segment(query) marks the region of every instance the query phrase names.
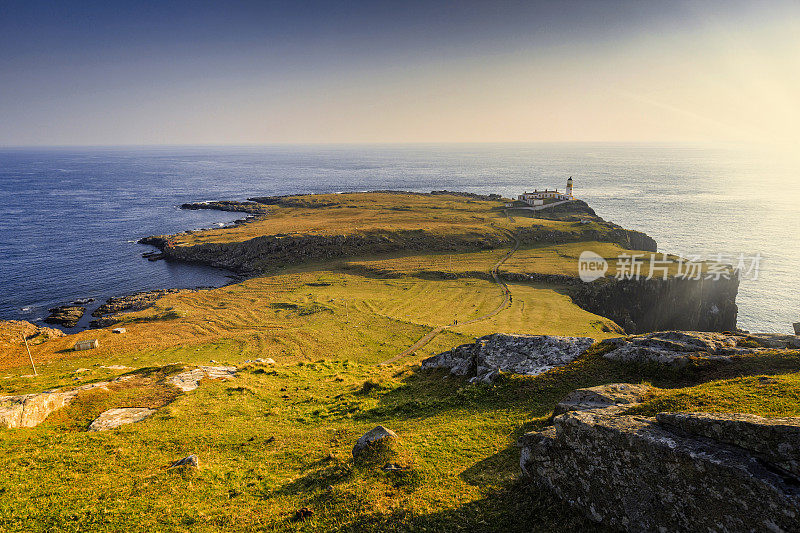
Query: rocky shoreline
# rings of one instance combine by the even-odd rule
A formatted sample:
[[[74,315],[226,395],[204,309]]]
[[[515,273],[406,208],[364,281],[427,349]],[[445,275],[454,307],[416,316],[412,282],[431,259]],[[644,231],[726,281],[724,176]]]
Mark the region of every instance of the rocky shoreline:
[[[49,316],[44,319],[44,322],[59,325],[66,328],[75,328],[86,311],[86,307],[78,305],[64,305],[48,309]]]
[[[253,201],[245,201],[247,202],[222,200],[220,201],[215,201],[192,203],[185,203],[180,205],[180,208],[186,210],[215,210],[233,212],[242,212],[254,215],[267,215],[269,212],[269,206],[264,204]]]

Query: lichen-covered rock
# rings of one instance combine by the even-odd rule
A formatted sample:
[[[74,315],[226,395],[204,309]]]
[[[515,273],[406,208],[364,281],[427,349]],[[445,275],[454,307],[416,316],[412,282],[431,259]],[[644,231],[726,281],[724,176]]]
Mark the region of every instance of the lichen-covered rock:
[[[686,331],[664,331],[641,335],[609,339],[603,342],[614,345],[614,349],[604,355],[608,359],[626,362],[654,362],[666,364],[683,364],[691,358],[698,358],[722,361],[728,361],[732,356],[750,354],[772,349],[800,349],[800,337],[792,335],[760,334],[738,334]]]
[[[577,389],[568,394],[554,409],[553,415],[556,416],[569,411],[577,411],[591,409],[604,408],[612,406],[628,406],[641,402],[644,394],[652,388],[646,385],[625,383],[614,383],[589,388]]]
[[[421,369],[449,369],[451,374],[463,377],[475,375],[475,359],[473,354],[476,344],[465,344],[456,347],[448,351],[426,359],[421,362]]]
[[[534,483],[551,491],[592,519],[620,529],[637,532],[752,531],[800,532],[800,480],[789,472],[763,460],[763,455],[756,456],[747,450],[705,437],[698,437],[660,425],[655,418],[623,415],[619,406],[568,412],[554,418],[554,424],[546,430],[527,434],[522,438],[521,469]]]
[[[170,382],[184,392],[188,392],[197,388],[202,379],[230,379],[236,376],[236,367],[232,366],[202,366],[198,368],[177,374],[170,378]]]
[[[353,457],[357,458],[370,447],[379,444],[390,446],[399,439],[393,431],[387,429],[383,426],[379,425],[360,437],[357,441],[352,451]]]
[[[102,431],[112,429],[124,425],[140,421],[155,413],[156,409],[142,408],[115,408],[103,412],[93,421],[89,427],[89,431]]]
[[[766,418],[754,415],[737,413],[721,414],[699,413],[658,413],[655,418],[659,424],[667,428],[674,428],[686,434],[702,436],[733,445],[750,451],[764,461],[781,467],[800,479],[800,418]]]
[[[439,368],[449,368],[453,375],[472,377],[472,381],[490,382],[502,372],[526,375],[538,375],[554,367],[569,363],[581,355],[594,343],[594,339],[587,337],[569,337],[542,335],[508,335],[497,333],[478,338],[474,343],[459,346],[449,351],[427,359],[422,362],[422,369]]]

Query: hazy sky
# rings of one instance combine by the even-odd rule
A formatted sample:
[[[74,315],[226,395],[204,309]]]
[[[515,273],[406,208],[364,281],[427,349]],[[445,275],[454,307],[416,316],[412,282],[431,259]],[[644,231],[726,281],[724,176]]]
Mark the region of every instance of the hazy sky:
[[[536,2],[336,1],[321,2],[153,1],[50,2],[4,0],[0,2],[0,145],[67,144],[231,144],[298,142],[625,141],[750,141],[795,144],[800,138],[800,1],[768,1],[614,2],[601,0]]]

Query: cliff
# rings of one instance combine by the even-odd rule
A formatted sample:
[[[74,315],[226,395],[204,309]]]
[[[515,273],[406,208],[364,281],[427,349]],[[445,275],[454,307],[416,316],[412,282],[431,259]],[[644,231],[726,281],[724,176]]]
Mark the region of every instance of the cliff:
[[[162,250],[166,259],[199,263],[227,269],[239,273],[256,273],[287,265],[301,264],[306,262],[403,251],[472,251],[506,246],[510,243],[506,236],[498,233],[474,233],[444,236],[431,235],[422,230],[372,231],[360,234],[325,236],[313,235],[283,236],[267,235],[240,242],[208,243],[191,246],[169,246],[168,237],[160,236],[147,237],[138,242],[155,246]]]
[[[610,318],[625,329],[626,333],[638,333],[665,330],[725,331],[736,329],[738,308],[735,302],[739,283],[738,276],[730,279],[708,280],[670,279],[632,280],[600,279],[591,283],[578,283],[572,295],[573,301],[585,310]]]

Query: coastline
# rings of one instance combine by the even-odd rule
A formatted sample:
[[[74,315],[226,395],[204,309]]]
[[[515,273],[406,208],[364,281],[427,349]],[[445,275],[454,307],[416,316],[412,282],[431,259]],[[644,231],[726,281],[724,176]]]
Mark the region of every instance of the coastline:
[[[584,283],[575,275],[555,275],[507,272],[501,275],[508,280],[556,283],[572,287],[570,294],[577,305],[586,310],[612,319],[630,334],[670,329],[708,331],[734,331],[738,328],[736,299],[739,278],[709,282],[684,280],[627,280],[623,281],[603,280],[599,283]],[[359,235],[288,235],[262,236],[229,244],[199,244],[187,247],[174,245],[174,241],[182,235],[193,235],[191,230],[181,234],[149,236],[138,241],[157,247],[165,260],[225,268],[246,278],[274,270],[271,260],[282,268],[300,261],[342,259],[365,254],[415,253],[422,250],[463,253],[470,250],[491,249],[506,245],[508,236],[482,235],[481,239],[459,239],[452,236],[442,240],[412,233],[378,231]],[[521,244],[609,241],[628,249],[656,252],[658,247],[654,239],[641,232],[626,229],[600,218],[589,205],[579,199],[546,211],[535,214],[543,220],[576,219],[586,222],[587,217],[604,227],[602,231],[587,229],[576,234],[540,227],[522,229],[515,236]],[[227,200],[185,205],[187,209],[215,209],[228,211],[258,213],[235,223],[241,225],[261,221],[269,217],[269,206],[280,206],[292,208],[322,209],[336,207],[336,202],[320,199],[321,195],[301,194],[284,196],[254,197],[242,202]],[[378,194],[427,196],[450,195],[485,201],[498,201],[503,198],[498,194],[485,195],[448,191],[416,192],[379,190],[360,194]],[[455,276],[434,272],[425,272],[427,277],[472,278],[489,279],[486,272],[465,272]],[[505,209],[506,216],[531,216],[522,210]]]

